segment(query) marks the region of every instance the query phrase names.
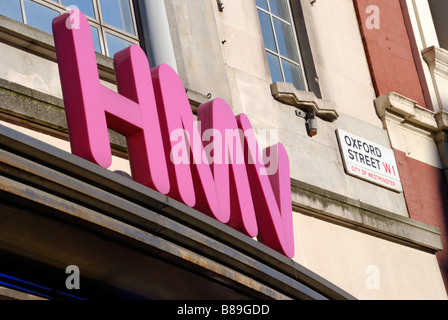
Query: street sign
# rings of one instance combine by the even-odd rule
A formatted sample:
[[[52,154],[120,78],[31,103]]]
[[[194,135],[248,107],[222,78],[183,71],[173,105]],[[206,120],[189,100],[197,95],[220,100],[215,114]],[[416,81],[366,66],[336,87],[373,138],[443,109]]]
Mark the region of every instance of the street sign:
[[[339,145],[343,160],[345,171],[348,174],[398,192],[402,192],[402,187],[393,150],[343,130],[337,129],[337,134]]]

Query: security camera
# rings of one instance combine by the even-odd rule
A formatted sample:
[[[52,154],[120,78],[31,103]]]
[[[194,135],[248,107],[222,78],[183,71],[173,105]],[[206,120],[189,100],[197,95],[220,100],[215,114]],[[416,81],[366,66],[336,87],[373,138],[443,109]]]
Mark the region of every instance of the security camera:
[[[307,113],[306,118],[305,117],[306,121],[307,129],[308,133],[311,137],[317,135],[317,122],[314,109],[312,111]]]
[[[303,110],[296,109],[295,112],[296,115],[305,119],[306,121],[306,127],[308,135],[312,137],[316,135],[317,135],[317,123],[315,110],[311,110],[307,112],[301,111]]]

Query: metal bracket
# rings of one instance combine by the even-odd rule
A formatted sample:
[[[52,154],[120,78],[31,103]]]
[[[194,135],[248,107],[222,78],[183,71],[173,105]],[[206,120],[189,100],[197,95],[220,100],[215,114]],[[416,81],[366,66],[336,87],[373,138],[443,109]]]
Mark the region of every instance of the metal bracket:
[[[222,0],[217,0],[218,9],[221,13],[222,11],[223,13],[224,7]]]
[[[296,109],[295,112],[296,116],[303,117],[306,121],[306,126],[307,132],[310,137],[317,135],[317,125],[316,114],[314,110],[311,110],[307,112],[303,111],[299,109]]]
[[[316,98],[314,93],[306,91],[297,90],[292,83],[280,82],[271,83],[271,91],[274,98],[279,102],[290,105],[304,112],[309,112],[314,110],[316,116],[325,121],[334,122],[339,116],[333,102]]]

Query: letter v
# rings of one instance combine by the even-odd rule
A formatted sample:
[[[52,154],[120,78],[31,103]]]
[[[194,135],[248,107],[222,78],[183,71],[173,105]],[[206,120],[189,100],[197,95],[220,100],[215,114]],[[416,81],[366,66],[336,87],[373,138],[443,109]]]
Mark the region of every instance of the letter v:
[[[219,143],[215,143],[215,140],[211,141],[212,147],[215,151],[215,158],[212,164],[212,169],[218,194],[222,202],[230,204],[230,219],[227,224],[233,228],[251,237],[257,236],[258,230],[253,203],[244,157],[242,136],[235,117],[231,108],[223,99],[217,98],[210,102],[200,105],[198,109],[198,120],[200,121],[202,132],[213,129],[215,133],[220,135]],[[229,130],[236,133],[234,141],[226,141],[226,131]],[[228,153],[230,159],[225,159]],[[221,155],[222,159],[216,159]]]
[[[278,165],[276,172],[268,176],[265,165],[256,160],[261,159],[259,150],[252,127],[249,120],[246,115],[241,114],[236,117],[240,128],[244,132],[246,153],[245,158],[255,209],[259,232],[259,240],[263,243],[275,250],[291,258],[294,256],[294,239],[292,219],[292,211],[289,160],[285,149],[283,145],[279,143],[266,149],[270,154],[271,161]]]

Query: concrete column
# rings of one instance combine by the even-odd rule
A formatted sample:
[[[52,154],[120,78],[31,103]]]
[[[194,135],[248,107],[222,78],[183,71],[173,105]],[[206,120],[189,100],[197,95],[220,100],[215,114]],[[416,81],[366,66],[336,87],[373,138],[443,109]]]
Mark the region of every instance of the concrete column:
[[[427,48],[422,51],[424,59],[427,63],[429,67],[436,91],[436,95],[437,97],[440,110],[448,111],[448,50],[441,48],[437,48],[433,46],[428,48]]]
[[[438,126],[438,130],[435,136],[435,140],[438,148],[442,164],[442,168],[448,181],[448,113],[445,111],[439,111],[435,116]]]
[[[143,44],[149,56],[151,67],[157,66],[161,64],[167,64],[173,68],[177,73],[177,67],[168,20],[165,4],[164,0],[137,0],[142,25],[141,26],[144,38],[144,42]]]

